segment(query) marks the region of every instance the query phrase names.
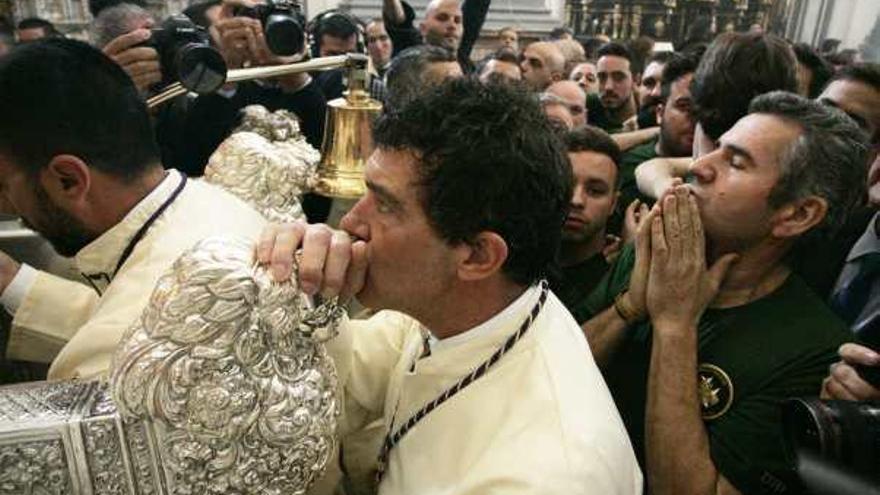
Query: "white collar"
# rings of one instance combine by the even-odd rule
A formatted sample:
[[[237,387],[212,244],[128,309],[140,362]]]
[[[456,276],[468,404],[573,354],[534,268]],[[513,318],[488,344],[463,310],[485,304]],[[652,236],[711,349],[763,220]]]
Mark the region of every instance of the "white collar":
[[[117,264],[127,246],[137,232],[150,217],[170,196],[184,178],[177,170],[169,170],[162,181],[127,213],[123,219],[79,251],[75,256],[74,261],[79,271],[88,276],[105,275],[108,282],[114,273]]]
[[[431,354],[459,346],[476,338],[509,328],[507,324],[511,319],[516,318],[527,313],[540,296],[540,285],[532,285],[504,309],[486,321],[466,331],[444,339],[438,339],[428,330],[427,341]]]

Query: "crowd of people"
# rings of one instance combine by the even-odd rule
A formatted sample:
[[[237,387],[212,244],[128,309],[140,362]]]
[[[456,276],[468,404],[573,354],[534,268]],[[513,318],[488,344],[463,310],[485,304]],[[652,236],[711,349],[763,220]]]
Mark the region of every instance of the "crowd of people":
[[[489,10],[490,0],[431,0],[420,20],[405,0],[382,0],[382,17],[366,22],[337,9],[320,14],[308,26],[304,54],[278,57],[268,48],[260,19],[235,14],[240,0],[198,2],[184,13],[205,29],[230,70],[354,52],[369,54],[373,95],[384,102],[365,176],[368,191],[343,218],[338,230],[325,225],[330,199],[308,194],[303,200],[308,222],[272,226],[237,198],[198,179],[212,153],[237,125],[240,110],[251,104],[293,111],[309,144],[321,147],[327,102],[343,95],[346,74],[340,70],[229,84],[211,95],[187,94],[152,112],[143,103],[165,79],[158,51],[147,43],[157,22],[139,2],[93,2],[92,45],[65,39],[44,20],[21,21],[0,60],[0,185],[4,211],[16,214],[76,264],[86,284],[60,279],[0,254],[0,302],[14,318],[5,349],[9,359],[50,363],[49,379],[106,377],[116,345],[144,307],[158,278],[184,250],[211,234],[238,234],[255,240],[257,260],[270,266],[278,281],[291,278],[295,262],[301,288],[309,294],[358,300],[373,316],[345,321],[341,336],[330,343],[344,398],[340,456],[346,493],[745,493],[800,493],[805,490],[784,450],[780,404],[787,398],[814,396],[851,401],[880,400],[880,390],[858,374],[859,367],[880,367],[880,354],[867,343],[880,327],[880,64],[852,61],[838,65],[813,48],[762,32],[726,33],[667,51],[653,51],[650,43],[574,38],[565,28],[527,44],[512,27],[498,31],[497,47],[477,61],[472,55]]]

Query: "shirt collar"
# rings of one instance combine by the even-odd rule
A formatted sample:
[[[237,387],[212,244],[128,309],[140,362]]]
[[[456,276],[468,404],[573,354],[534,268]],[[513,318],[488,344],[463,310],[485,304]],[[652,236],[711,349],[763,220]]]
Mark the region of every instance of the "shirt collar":
[[[431,353],[437,352],[456,347],[482,336],[491,334],[502,329],[508,329],[510,320],[526,314],[536,302],[540,296],[540,286],[532,285],[515,300],[503,310],[484,322],[462,333],[440,340],[428,331],[428,336],[427,340]]]
[[[104,275],[109,281],[123,252],[136,233],[149,218],[170,196],[182,180],[181,174],[173,169],[166,173],[164,180],[131,209],[122,220],[101,235],[83,248],[76,254],[74,260],[78,270],[88,277]]]
[[[880,252],[880,236],[877,231],[877,223],[880,218],[880,212],[878,212],[870,221],[864,233],[854,245],[847,258],[847,264],[870,253],[876,253]]]

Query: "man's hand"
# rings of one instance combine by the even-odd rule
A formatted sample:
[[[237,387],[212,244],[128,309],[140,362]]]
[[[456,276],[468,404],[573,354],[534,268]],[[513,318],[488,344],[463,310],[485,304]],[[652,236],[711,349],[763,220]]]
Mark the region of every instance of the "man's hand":
[[[137,29],[113,39],[103,48],[103,52],[117,63],[132,79],[139,92],[144,93],[152,86],[162,80],[162,76],[158,53],[154,48],[145,46],[137,46],[150,39],[151,34],[148,29]]]
[[[853,401],[880,400],[880,391],[864,380],[859,376],[854,366],[859,365],[876,367],[880,366],[880,354],[862,345],[851,343],[840,346],[839,353],[842,361],[831,366],[829,376],[822,382],[821,399],[849,400]]]
[[[4,291],[12,281],[18,272],[21,265],[2,251],[0,251],[0,295]]]
[[[635,198],[627,207],[625,211],[625,216],[622,242],[625,244],[635,240],[639,225],[641,224],[643,219],[647,217],[649,210],[646,204]]]
[[[686,186],[678,185],[662,199],[662,216],[653,216],[650,221],[651,239],[651,263],[646,295],[646,305],[655,329],[675,328],[680,329],[695,328],[704,310],[715,297],[728,270],[737,257],[735,254],[728,254],[719,259],[712,268],[707,270],[705,256],[705,238],[696,202]]]
[[[259,20],[247,17],[233,16],[232,11],[234,4],[224,2],[219,19],[212,27],[211,31],[215,42],[229,69],[235,69],[258,64],[263,51],[260,47],[258,37],[262,30]]]
[[[649,275],[652,262],[651,233],[650,226],[653,219],[661,214],[658,206],[645,213],[641,222],[636,230],[635,239],[635,259],[628,290],[622,297],[626,299],[628,306],[639,316],[643,318],[648,314],[646,299]]]
[[[299,284],[303,291],[310,295],[320,294],[324,298],[339,296],[341,302],[346,302],[363,288],[367,267],[366,245],[365,241],[352,241],[347,233],[334,230],[323,224],[310,225],[303,222],[284,224],[273,224],[264,228],[257,246],[257,260],[262,264],[268,264],[275,280],[282,281],[290,278],[295,257],[298,261]]]

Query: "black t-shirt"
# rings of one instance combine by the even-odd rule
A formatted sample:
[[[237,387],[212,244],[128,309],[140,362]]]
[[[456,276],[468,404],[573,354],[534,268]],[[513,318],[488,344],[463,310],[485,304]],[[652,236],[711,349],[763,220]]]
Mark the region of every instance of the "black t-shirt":
[[[845,324],[834,315],[797,274],[792,274],[781,287],[769,295],[741,307],[706,310],[698,325],[698,364],[715,366],[730,378],[732,401],[726,411],[715,419],[703,419],[709,438],[712,460],[719,471],[742,493],[800,493],[801,488],[795,472],[788,464],[784,453],[780,403],[788,397],[817,396],[830,365],[838,360],[836,351],[841,344],[852,339]],[[603,373],[629,433],[638,458],[644,469],[646,391],[651,352],[652,328],[648,321],[627,330],[625,340]],[[634,258],[633,246],[627,246],[602,282],[575,314],[585,320],[612,305],[614,297],[628,286]],[[718,383],[710,383],[709,391],[714,391]]]

